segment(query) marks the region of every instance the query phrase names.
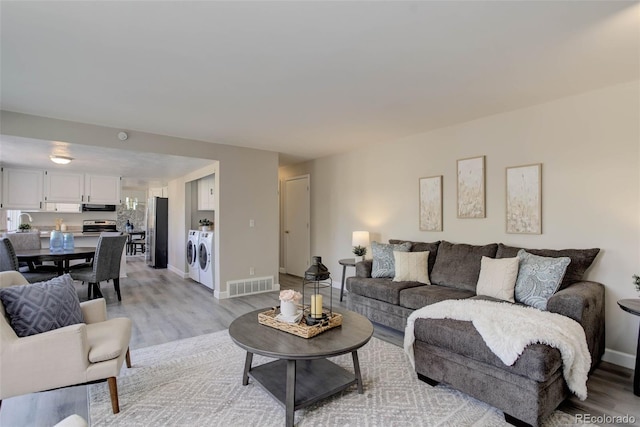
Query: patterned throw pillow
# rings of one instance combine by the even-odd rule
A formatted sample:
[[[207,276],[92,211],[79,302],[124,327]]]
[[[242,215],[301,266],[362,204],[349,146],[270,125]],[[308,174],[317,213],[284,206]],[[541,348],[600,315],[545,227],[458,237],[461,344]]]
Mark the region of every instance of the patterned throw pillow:
[[[409,242],[398,244],[383,244],[376,242],[372,242],[371,245],[373,260],[371,278],[393,278],[395,275],[394,251],[403,252],[409,252],[412,244]]]
[[[514,291],[519,269],[519,260],[517,257],[511,258],[495,259],[483,256],[481,260],[481,268],[475,294],[487,296],[511,302],[515,302],[514,297]]]
[[[428,270],[428,265],[429,251],[419,252],[406,252],[394,251],[395,269],[395,276],[393,280],[394,282],[411,281],[427,284],[431,284],[429,279]]]
[[[568,257],[551,258],[539,256],[531,254],[522,249],[518,252],[519,266],[519,271],[515,289],[515,300],[522,303],[542,310],[546,310],[548,300],[558,289],[568,266],[572,260]]]
[[[68,273],[45,282],[40,282],[27,285],[0,288],[0,300],[10,321],[11,326],[19,337],[24,337],[79,323],[84,323],[84,320],[75,288],[73,284],[73,280]]]

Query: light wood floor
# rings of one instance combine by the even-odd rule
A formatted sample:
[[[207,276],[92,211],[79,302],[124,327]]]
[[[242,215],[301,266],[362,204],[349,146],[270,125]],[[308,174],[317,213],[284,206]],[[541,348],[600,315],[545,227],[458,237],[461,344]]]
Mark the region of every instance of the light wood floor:
[[[109,317],[125,316],[132,319],[133,329],[131,350],[223,330],[238,316],[259,308],[278,305],[277,292],[220,300],[214,298],[211,290],[190,280],[184,280],[167,270],[155,270],[147,267],[141,258],[129,258],[128,263],[128,278],[121,280],[122,302],[118,302],[112,284],[102,284],[102,291],[106,299]],[[0,427],[52,426],[69,415],[76,413],[88,420],[87,386],[77,386],[58,390],[5,399],[0,410]],[[562,404],[560,409],[570,414],[613,415],[633,415],[640,426],[640,398],[632,395],[632,371],[618,366],[603,362],[590,378],[588,385],[589,397],[584,403],[573,397]],[[402,347],[403,333],[376,324],[374,336]],[[301,279],[294,276],[280,275],[279,282],[282,289],[301,289]],[[339,303],[339,290],[333,289],[333,306],[346,309],[346,300]],[[87,298],[86,287],[77,286],[81,301]]]

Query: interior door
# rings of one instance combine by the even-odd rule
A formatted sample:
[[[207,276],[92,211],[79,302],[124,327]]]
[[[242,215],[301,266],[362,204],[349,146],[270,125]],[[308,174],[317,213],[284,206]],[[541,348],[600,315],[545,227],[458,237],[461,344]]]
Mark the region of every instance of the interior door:
[[[310,194],[309,175],[295,177],[285,181],[284,198],[285,205],[284,232],[285,260],[285,269],[287,273],[298,276],[303,277],[305,272],[309,265],[310,259]]]

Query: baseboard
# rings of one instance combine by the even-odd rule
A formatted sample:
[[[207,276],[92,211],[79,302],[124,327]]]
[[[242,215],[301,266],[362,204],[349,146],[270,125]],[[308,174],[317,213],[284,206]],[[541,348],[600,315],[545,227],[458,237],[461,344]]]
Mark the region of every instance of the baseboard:
[[[168,264],[167,267],[168,270],[184,279],[190,278],[188,272],[186,272],[170,264]]]
[[[609,349],[605,349],[605,352],[602,358],[602,360],[616,365],[631,369],[635,369],[635,357],[634,355],[621,352]]]

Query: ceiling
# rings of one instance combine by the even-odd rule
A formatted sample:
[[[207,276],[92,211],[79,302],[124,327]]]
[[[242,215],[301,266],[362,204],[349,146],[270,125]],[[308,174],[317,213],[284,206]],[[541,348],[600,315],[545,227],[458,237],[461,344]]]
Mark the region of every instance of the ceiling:
[[[38,169],[77,172],[119,176],[123,177],[122,184],[125,188],[142,188],[166,186],[169,180],[184,176],[191,172],[211,164],[213,160],[209,160],[116,149],[53,141],[46,141],[34,139],[2,135],[0,141],[0,164],[6,167],[26,167]],[[71,157],[75,159],[68,165],[59,165],[52,162],[49,157],[53,154]]]
[[[0,3],[1,44],[0,105],[5,110],[119,128],[280,152],[284,163],[321,157],[371,144],[391,142],[418,133],[640,78],[639,2],[518,1],[326,2],[119,1],[115,2],[4,1]]]

